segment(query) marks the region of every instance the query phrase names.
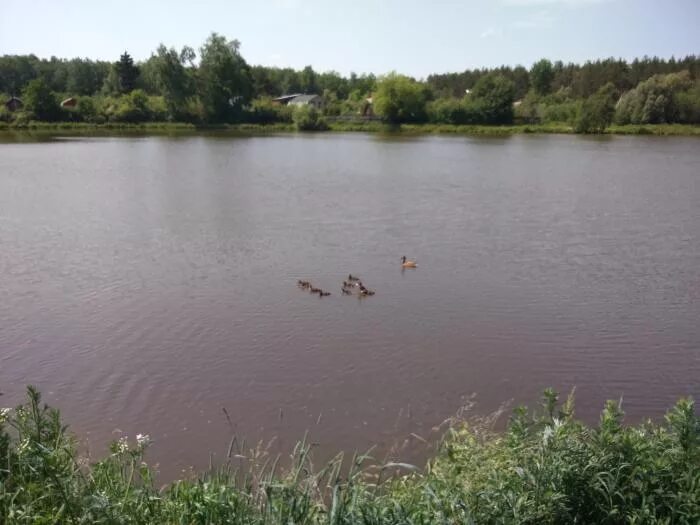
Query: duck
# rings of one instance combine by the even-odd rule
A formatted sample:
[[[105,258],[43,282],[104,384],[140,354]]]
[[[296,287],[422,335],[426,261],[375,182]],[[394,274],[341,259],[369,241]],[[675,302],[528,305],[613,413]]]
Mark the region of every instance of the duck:
[[[408,260],[405,255],[402,258],[402,268],[416,268],[418,264],[414,261]]]
[[[310,287],[310,293],[319,293],[319,295],[322,291],[322,290],[318,288]]]
[[[319,297],[323,297],[330,296],[331,294],[331,292],[327,292],[321,291],[320,290]]]
[[[342,288],[341,291],[343,295],[352,295],[352,292],[346,289],[347,288]]]
[[[303,289],[309,288],[311,285],[310,281],[298,280],[297,283],[298,286]]]
[[[357,277],[351,275],[353,274],[349,274],[348,279],[348,281],[359,281],[361,280]]]

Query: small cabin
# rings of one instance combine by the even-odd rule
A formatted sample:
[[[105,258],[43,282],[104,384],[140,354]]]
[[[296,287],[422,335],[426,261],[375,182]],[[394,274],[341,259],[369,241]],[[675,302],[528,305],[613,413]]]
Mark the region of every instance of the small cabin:
[[[13,112],[18,110],[22,108],[23,106],[23,102],[18,98],[13,96],[8,100],[4,103],[5,108],[9,111]]]
[[[74,108],[78,105],[78,100],[74,97],[69,97],[60,103],[61,107],[66,108]]]
[[[365,99],[362,104],[360,108],[360,112],[361,116],[367,118],[375,116],[373,106],[373,96],[371,95]]]
[[[289,94],[273,99],[273,102],[281,105],[304,106],[311,106],[320,109],[322,106],[322,97],[315,94]]]
[[[300,95],[294,98],[288,102],[289,105],[298,106],[311,106],[317,109],[320,109],[322,105],[322,99],[319,95],[312,94],[308,95]]]
[[[301,94],[296,93],[298,94],[291,94],[283,95],[279,97],[272,99],[272,102],[277,104],[280,105],[286,105],[290,102],[295,98],[301,96]]]

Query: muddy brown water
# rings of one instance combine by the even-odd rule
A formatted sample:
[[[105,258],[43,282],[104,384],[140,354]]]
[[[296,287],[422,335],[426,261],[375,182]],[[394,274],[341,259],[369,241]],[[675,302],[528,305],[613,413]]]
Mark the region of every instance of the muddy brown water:
[[[356,134],[289,135],[261,137],[223,136],[48,138],[29,142],[17,137],[0,144],[0,337],[0,405],[19,403],[25,384],[36,384],[96,456],[120,434],[149,433],[155,442],[149,458],[170,478],[187,466],[202,467],[225,453],[231,432],[221,407],[229,412],[237,434],[252,441],[277,437],[276,448],[285,451],[308,429],[322,454],[377,445],[383,451],[412,432],[424,436],[475,392],[479,413],[488,413],[509,400],[532,404],[547,385],[565,392],[576,386],[578,416],[594,422],[605,398],[621,398],[629,418],[658,417],[681,395],[700,397],[700,141],[692,138],[528,136],[497,138],[387,136]],[[377,295],[361,300],[340,295],[341,282],[349,273],[358,274]],[[322,299],[297,289],[296,279],[307,279],[334,294]],[[418,260],[418,270],[401,271],[401,255]]]

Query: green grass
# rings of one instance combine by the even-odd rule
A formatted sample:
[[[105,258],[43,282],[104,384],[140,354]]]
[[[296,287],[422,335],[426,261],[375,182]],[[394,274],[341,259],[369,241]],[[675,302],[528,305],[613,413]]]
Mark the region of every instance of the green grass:
[[[401,463],[376,464],[369,455],[339,456],[318,468],[313,464],[310,444],[304,439],[294,448],[283,469],[259,447],[250,450],[233,438],[226,463],[205,473],[157,489],[153,470],[144,462],[149,444],[147,437],[113,442],[110,456],[90,465],[76,452],[75,440],[63,425],[58,412],[41,404],[39,393],[29,387],[27,403],[13,410],[0,412],[0,523],[17,524],[365,524],[434,524],[503,523],[559,524],[580,523],[632,523],[697,524],[700,520],[700,423],[691,400],[680,400],[662,422],[625,426],[618,403],[608,402],[596,427],[585,425],[573,418],[573,398],[560,405],[554,392],[547,390],[540,410],[515,409],[505,432],[494,432],[492,419],[467,419],[455,416],[425,469]]]
[[[166,122],[151,122],[135,124],[119,123],[96,124],[63,122],[31,122],[19,125],[0,122],[0,130],[17,131],[47,131],[71,133],[111,132],[172,133],[194,133],[204,131],[259,133],[295,132],[295,126],[291,123],[253,124],[232,124],[198,125],[188,123]],[[570,125],[563,123],[506,125],[502,126],[488,125],[413,124],[391,125],[377,121],[337,121],[329,123],[329,130],[335,132],[374,132],[420,134],[452,134],[494,136],[506,136],[516,134],[570,134],[575,132]],[[606,130],[605,134],[636,135],[686,136],[700,136],[700,126],[681,124],[657,124],[655,125],[613,125]]]

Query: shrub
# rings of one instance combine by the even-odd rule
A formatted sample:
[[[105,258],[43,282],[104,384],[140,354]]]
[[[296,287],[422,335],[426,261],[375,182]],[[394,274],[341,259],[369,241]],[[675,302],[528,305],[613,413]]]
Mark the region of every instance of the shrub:
[[[297,130],[300,131],[321,131],[329,129],[327,123],[318,110],[312,106],[308,105],[301,106],[297,106],[293,112],[293,121]]]
[[[246,112],[246,121],[259,124],[269,124],[279,122],[292,122],[293,107],[274,103],[270,98],[260,98],[252,101]]]
[[[57,120],[61,114],[61,109],[56,95],[42,78],[38,78],[29,82],[23,93],[23,100],[26,110],[31,111],[38,120],[47,121]]]
[[[435,123],[462,124],[468,123],[468,115],[464,101],[454,98],[442,98],[428,103],[427,109],[428,121]]]
[[[577,116],[574,129],[578,133],[602,133],[612,122],[615,113],[616,89],[612,83],[608,83],[599,89],[596,93],[585,100],[581,106]]]
[[[615,121],[619,124],[653,124],[674,122],[678,121],[680,110],[677,103],[679,94],[690,89],[693,83],[687,70],[682,72],[665,75],[656,75],[645,81],[640,82],[637,87],[623,94],[616,107]]]
[[[515,410],[504,433],[493,431],[495,418],[453,418],[434,458],[424,470],[404,463],[373,464],[369,455],[356,455],[348,462],[341,453],[319,469],[312,466],[311,445],[304,440],[293,449],[288,470],[281,472],[260,446],[249,451],[244,444],[232,438],[226,463],[200,476],[175,482],[158,490],[154,484],[153,470],[144,462],[150,438],[139,434],[134,441],[123,437],[112,443],[108,457],[89,465],[76,453],[76,444],[55,410],[41,404],[40,394],[29,386],[27,402],[13,410],[0,409],[0,523],[68,523],[188,524],[229,523],[257,525],[320,524],[544,523],[551,524],[588,523],[654,523],[697,524],[700,519],[700,423],[692,400],[682,399],[667,414],[664,422],[625,426],[619,403],[607,402],[597,426],[588,426],[574,419],[573,398],[560,405],[556,392],[546,389],[540,409],[530,411],[522,407]]]

